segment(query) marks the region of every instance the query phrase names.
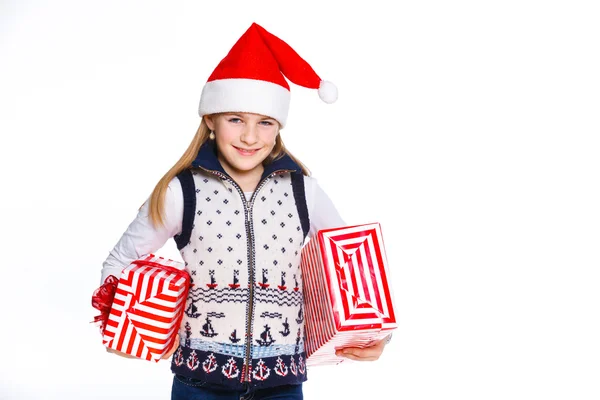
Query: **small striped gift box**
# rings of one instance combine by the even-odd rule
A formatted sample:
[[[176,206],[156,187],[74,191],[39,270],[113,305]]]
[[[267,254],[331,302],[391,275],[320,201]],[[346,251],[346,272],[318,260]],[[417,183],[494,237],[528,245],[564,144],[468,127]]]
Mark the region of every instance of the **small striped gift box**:
[[[397,328],[393,302],[393,295],[390,285],[387,261],[380,224],[367,224],[320,230],[302,250],[301,261],[305,310],[305,348],[307,356],[307,366],[337,364],[347,359],[335,355],[335,350],[347,347],[365,347],[384,338]]]
[[[172,347],[182,319],[190,282],[189,274],[184,270],[183,263],[151,254],[133,262],[124,269],[119,280],[109,316],[103,334],[103,344],[107,347],[145,360],[158,362]]]

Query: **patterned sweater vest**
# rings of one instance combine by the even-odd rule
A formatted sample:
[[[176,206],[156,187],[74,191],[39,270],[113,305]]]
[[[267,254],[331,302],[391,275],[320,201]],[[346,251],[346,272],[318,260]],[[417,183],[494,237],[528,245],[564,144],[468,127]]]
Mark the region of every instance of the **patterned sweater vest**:
[[[303,191],[303,178],[301,174],[280,171],[263,178],[249,202],[238,185],[225,175],[196,168],[191,168],[178,176],[187,195],[187,217],[184,211],[183,231],[189,232],[189,237],[175,237],[192,282],[180,331],[181,343],[172,360],[172,372],[207,382],[241,389],[246,382],[257,388],[300,383],[306,380],[302,279],[300,267],[300,254],[308,229],[307,218],[300,218],[306,206]],[[192,209],[189,202],[196,204]],[[296,202],[303,202],[299,208]]]

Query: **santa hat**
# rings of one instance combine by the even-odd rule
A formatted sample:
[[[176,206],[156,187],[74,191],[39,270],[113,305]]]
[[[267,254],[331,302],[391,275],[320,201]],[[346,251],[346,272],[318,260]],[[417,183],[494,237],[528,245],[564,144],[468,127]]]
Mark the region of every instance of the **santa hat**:
[[[199,107],[199,116],[223,112],[247,112],[265,115],[276,119],[283,127],[286,123],[290,100],[290,88],[286,78],[297,85],[318,90],[319,97],[326,103],[334,103],[337,99],[337,89],[335,85],[321,79],[307,62],[303,59],[286,43],[254,22],[234,45],[226,56],[221,61],[210,76],[202,91]]]

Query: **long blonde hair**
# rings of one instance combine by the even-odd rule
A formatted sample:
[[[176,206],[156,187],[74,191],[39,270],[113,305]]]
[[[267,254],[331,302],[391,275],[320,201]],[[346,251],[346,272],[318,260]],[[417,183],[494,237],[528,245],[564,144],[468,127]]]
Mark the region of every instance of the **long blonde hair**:
[[[159,181],[156,185],[150,197],[149,212],[150,219],[153,225],[157,227],[164,224],[163,213],[165,196],[169,183],[181,172],[190,167],[196,157],[201,146],[209,139],[210,131],[203,117],[195,135],[187,149],[181,157],[176,163]],[[307,167],[291,154],[286,148],[281,138],[281,134],[277,134],[275,145],[271,152],[263,162],[263,165],[267,165],[286,154],[300,166],[304,175],[310,176],[310,172]]]

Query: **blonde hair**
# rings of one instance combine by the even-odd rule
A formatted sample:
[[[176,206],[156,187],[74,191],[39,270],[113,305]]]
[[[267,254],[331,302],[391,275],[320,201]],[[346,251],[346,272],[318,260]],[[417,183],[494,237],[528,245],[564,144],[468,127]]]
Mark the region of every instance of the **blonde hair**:
[[[165,197],[168,186],[172,179],[176,177],[181,172],[190,167],[192,163],[195,159],[201,146],[209,139],[210,131],[203,117],[195,135],[187,149],[181,157],[176,163],[158,182],[152,192],[149,202],[149,214],[152,224],[156,227],[164,225],[163,213]],[[282,157],[286,154],[295,162],[300,166],[304,175],[310,176],[310,172],[307,167],[291,154],[286,148],[281,138],[281,134],[277,134],[275,146],[263,162],[263,165],[267,165],[272,162]]]

